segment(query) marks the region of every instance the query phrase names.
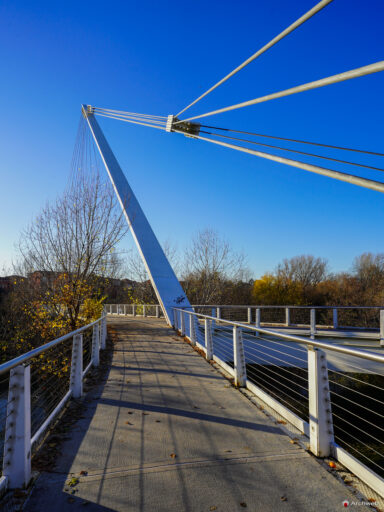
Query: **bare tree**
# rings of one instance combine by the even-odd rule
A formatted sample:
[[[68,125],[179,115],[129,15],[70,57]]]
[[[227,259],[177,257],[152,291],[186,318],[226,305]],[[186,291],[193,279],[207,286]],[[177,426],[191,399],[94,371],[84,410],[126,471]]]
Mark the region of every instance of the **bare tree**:
[[[78,322],[81,305],[84,299],[84,294],[89,292],[90,284],[101,277],[114,275],[121,264],[114,248],[128,230],[121,212],[116,209],[117,204],[112,187],[102,182],[99,173],[79,173],[72,182],[63,196],[51,204],[47,204],[33,222],[23,231],[19,244],[21,259],[19,267],[24,275],[35,276],[40,283],[53,289],[58,286],[66,287],[68,299],[66,304],[71,326],[75,328]]]
[[[149,278],[149,275],[141,257],[137,249],[133,247],[124,257],[124,267],[126,275],[132,280],[136,281],[136,284],[132,292],[134,298],[141,303],[157,303],[157,298]],[[178,274],[179,268],[179,261],[176,247],[168,240],[162,244],[163,250],[175,273]]]
[[[326,259],[321,258],[317,258],[311,255],[299,255],[301,256],[296,256],[290,259],[284,259],[282,263],[277,266],[276,274],[280,279],[301,284],[304,290],[310,287],[314,287],[319,283],[327,278],[328,274],[328,263]]]
[[[249,272],[245,264],[245,260],[244,256],[233,251],[228,242],[220,237],[217,232],[211,229],[207,229],[198,232],[185,253],[185,257],[183,279],[186,292],[190,300],[195,303],[200,304],[220,303],[225,289],[228,297],[228,281],[236,283],[243,281],[249,281]]]

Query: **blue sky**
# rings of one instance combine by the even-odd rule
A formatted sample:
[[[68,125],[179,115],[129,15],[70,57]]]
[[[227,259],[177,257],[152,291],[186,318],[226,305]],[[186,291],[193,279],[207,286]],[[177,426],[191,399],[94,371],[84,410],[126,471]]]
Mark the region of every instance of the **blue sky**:
[[[81,103],[159,115],[175,114],[314,5],[314,0],[203,1],[183,2],[113,1],[47,2],[2,1],[0,5],[1,118],[0,125],[0,172],[1,184],[0,265],[8,266],[15,255],[14,246],[21,230],[48,200],[60,195],[67,183]],[[285,257],[309,253],[328,258],[334,271],[350,268],[354,256],[366,251],[383,252],[384,198],[381,194],[180,136],[99,117],[101,125],[160,241],[169,240],[182,250],[197,230],[209,227],[217,230],[239,251],[244,252],[255,277],[272,268]],[[380,0],[337,0],[190,110],[190,115],[204,112],[382,60],[384,45],[382,26],[384,7]],[[384,73],[377,74],[205,119],[206,123],[270,134],[383,151]],[[355,159],[384,167],[377,158]],[[363,171],[364,176],[384,180],[381,174]]]

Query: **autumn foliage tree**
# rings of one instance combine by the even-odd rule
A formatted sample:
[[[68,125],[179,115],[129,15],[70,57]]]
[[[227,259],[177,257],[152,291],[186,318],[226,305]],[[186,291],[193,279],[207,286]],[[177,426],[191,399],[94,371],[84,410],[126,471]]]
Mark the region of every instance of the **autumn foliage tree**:
[[[114,192],[109,184],[103,183],[98,173],[89,174],[79,173],[72,181],[62,197],[44,207],[29,226],[21,234],[19,246],[20,260],[17,266],[17,272],[21,277],[17,281],[8,300],[8,309],[13,308],[14,314],[12,320],[12,338],[18,340],[28,340],[35,345],[38,340],[47,341],[76,328],[101,315],[103,301],[102,288],[107,278],[114,275],[119,271],[120,263],[114,248],[127,231],[127,226],[121,213],[117,208]]]

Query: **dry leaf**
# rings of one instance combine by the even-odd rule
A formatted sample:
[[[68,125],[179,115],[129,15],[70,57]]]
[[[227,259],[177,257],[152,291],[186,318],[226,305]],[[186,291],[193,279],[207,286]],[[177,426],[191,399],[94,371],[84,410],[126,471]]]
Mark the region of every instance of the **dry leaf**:
[[[209,510],[212,511],[218,510],[217,509],[217,507],[215,506],[211,506]]]
[[[83,470],[81,471],[80,472],[80,476],[87,476],[88,474],[88,472]]]
[[[334,468],[332,469],[336,468],[336,464],[332,461],[331,461],[328,463],[329,467]]]
[[[244,502],[240,502],[240,506],[246,508],[247,506],[248,505]]]
[[[176,459],[177,455],[173,453],[172,454],[171,452],[170,457],[174,459],[175,457]]]
[[[284,424],[284,425],[288,423],[284,420],[277,420],[277,423],[280,424]]]
[[[280,497],[281,501],[287,501],[287,497],[284,495]]]

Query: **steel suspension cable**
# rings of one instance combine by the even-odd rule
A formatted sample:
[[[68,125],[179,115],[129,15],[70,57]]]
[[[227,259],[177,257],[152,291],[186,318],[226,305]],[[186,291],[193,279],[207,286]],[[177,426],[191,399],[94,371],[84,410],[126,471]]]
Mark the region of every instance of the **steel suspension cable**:
[[[282,32],[268,43],[260,49],[245,61],[231,72],[213,86],[195,100],[177,114],[177,117],[210,93],[253,61],[284,38],[326,6],[334,0],[323,0],[314,6],[314,7],[288,27]]]
[[[291,152],[307,156],[311,156],[313,157],[350,165],[354,165],[360,167],[368,169],[373,170],[384,172],[384,168],[380,168],[363,164],[348,161],[325,156],[311,153],[305,152],[298,150],[262,143],[259,142],[241,138],[228,136],[211,132],[200,130],[200,134],[201,133],[212,135],[219,137],[243,142],[262,146],[284,151]]]
[[[344,81],[383,71],[384,69],[384,61],[380,61],[375,63],[348,71],[297,86],[250,100],[212,111],[175,122],[174,124],[203,118],[225,112],[238,109],[283,97],[310,90],[322,87]]]
[[[153,120],[154,119],[141,118],[130,116],[124,116],[116,114],[112,114],[95,112],[94,115],[101,115],[105,117],[110,117],[115,119],[124,120],[130,120],[149,123],[164,126],[166,125],[165,121]]]
[[[353,175],[329,169],[299,161],[293,160],[283,157],[255,150],[204,137],[198,136],[189,136],[189,137],[201,140],[247,153],[256,156],[281,163],[307,171],[322,175],[370,189],[384,193],[384,183]],[[185,134],[182,131],[174,130],[175,132]]]
[[[155,125],[153,124],[144,123],[142,122],[125,119],[119,117],[101,114],[96,114],[99,115],[99,116],[124,121],[129,123],[141,125],[158,129],[165,130],[165,124],[164,127]]]
[[[95,111],[93,115],[97,115],[112,116],[117,119],[129,119],[142,122],[147,122],[155,124],[160,124],[164,125],[166,124],[166,120],[153,119],[154,118],[146,117],[141,117],[125,114],[120,114],[101,111]]]
[[[92,108],[96,111],[101,111],[114,113],[119,114],[126,114],[141,117],[148,117],[162,119],[167,119],[167,116],[161,116],[146,114],[129,112],[127,111],[118,110],[108,109],[98,107],[94,107]]]
[[[333,149],[349,151],[354,152],[363,153],[376,156],[384,156],[384,153],[375,152],[366,150],[359,149],[320,143],[311,141],[306,141],[302,140],[276,136],[269,135],[246,131],[226,128],[208,125],[199,125],[204,128],[214,129],[224,131],[230,131],[228,132],[238,133],[260,137],[287,141],[291,142],[318,146]]]

